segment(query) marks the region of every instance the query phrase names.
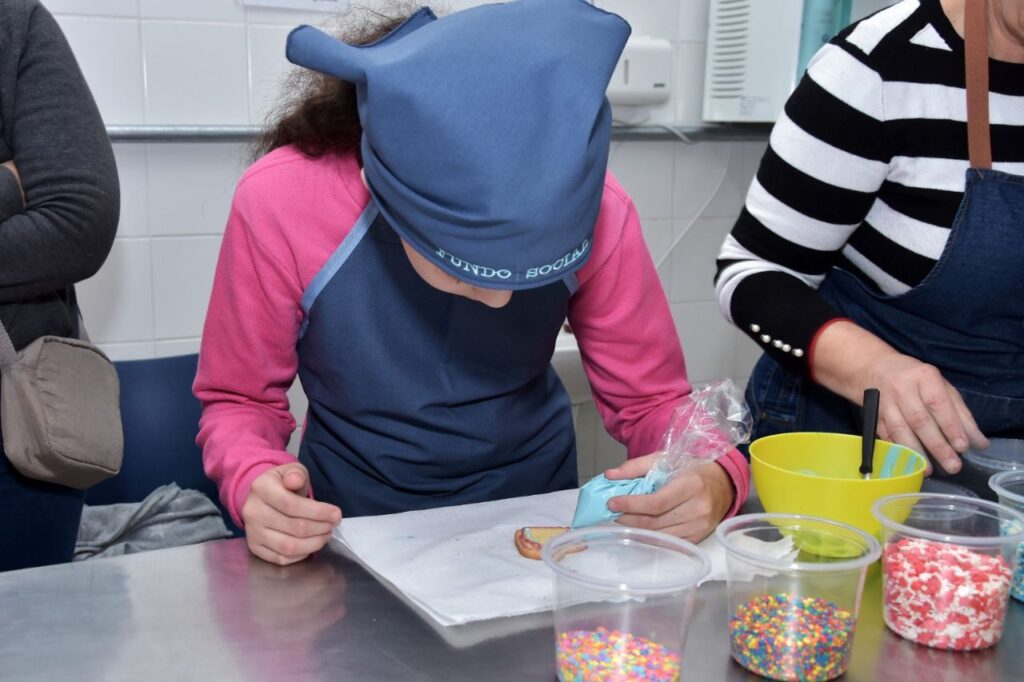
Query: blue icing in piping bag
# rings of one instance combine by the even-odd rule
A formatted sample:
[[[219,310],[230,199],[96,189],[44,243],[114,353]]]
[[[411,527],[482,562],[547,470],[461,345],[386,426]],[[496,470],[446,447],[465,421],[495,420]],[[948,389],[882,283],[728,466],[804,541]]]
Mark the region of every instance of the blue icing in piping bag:
[[[608,510],[608,502],[611,498],[623,495],[641,495],[654,493],[679,473],[688,468],[714,461],[739,444],[749,439],[752,428],[752,420],[741,392],[730,379],[721,379],[693,392],[674,410],[669,429],[663,438],[661,452],[643,478],[610,480],[603,474],[596,476],[581,487],[572,526],[578,528],[613,520],[622,514]]]
[[[586,527],[617,518],[622,513],[610,511],[607,506],[608,501],[613,497],[624,495],[649,494],[655,491],[654,483],[645,478],[637,478],[612,481],[607,479],[603,473],[593,478],[581,487],[576,509],[572,523],[573,528]]]

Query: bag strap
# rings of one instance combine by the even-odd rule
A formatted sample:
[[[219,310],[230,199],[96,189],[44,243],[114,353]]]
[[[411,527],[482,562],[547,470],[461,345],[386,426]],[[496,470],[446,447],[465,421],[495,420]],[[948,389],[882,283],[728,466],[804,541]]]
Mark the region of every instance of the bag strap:
[[[11,339],[1,320],[0,322],[0,369],[5,369],[14,364],[17,360],[18,356]]]
[[[971,168],[992,169],[992,158],[990,134],[989,95],[987,0],[966,0],[964,30],[968,141],[970,164]]]
[[[13,365],[18,360],[18,354],[13,344],[13,342],[4,324],[0,320],[0,369],[5,369]],[[78,336],[82,341],[91,342],[85,328],[84,321],[80,310],[78,310],[78,314],[79,332]]]

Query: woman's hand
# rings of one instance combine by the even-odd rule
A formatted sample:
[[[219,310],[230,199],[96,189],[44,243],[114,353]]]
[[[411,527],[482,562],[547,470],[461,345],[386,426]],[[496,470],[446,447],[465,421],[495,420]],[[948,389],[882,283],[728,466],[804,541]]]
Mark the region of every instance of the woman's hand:
[[[9,160],[2,163],[1,165],[9,170],[13,174],[21,193],[22,205],[24,206],[26,199],[24,192],[24,189],[21,183],[20,175],[13,160]]]
[[[880,393],[878,435],[882,439],[903,444],[917,451],[930,453],[948,473],[955,473],[961,469],[960,454],[972,446],[983,448],[989,444],[957,390],[946,380],[936,368],[899,353],[880,358],[869,367],[865,385],[879,387]]]
[[[302,464],[293,462],[270,469],[255,479],[240,514],[245,526],[247,544],[253,554],[271,563],[283,566],[301,561],[324,546],[330,539],[333,529],[342,519],[341,510],[336,506],[308,498],[309,482],[308,472]]]
[[[655,493],[646,495],[625,495],[612,498],[608,503],[609,510],[623,513],[616,521],[625,525],[668,533],[693,542],[698,542],[711,533],[733,505],[735,493],[731,480],[725,470],[716,463],[712,462],[685,471],[671,480]],[[659,452],[627,461],[622,465],[604,472],[609,481],[642,477],[648,472]]]
[[[985,448],[989,445],[959,393],[942,375],[937,368],[897,351],[867,331],[848,321],[839,321],[828,326],[821,333],[812,358],[815,379],[824,386],[857,404],[861,404],[864,389],[875,386],[880,392],[878,435],[882,439],[902,444],[919,452],[931,454],[948,473],[955,473],[961,469],[960,454],[970,447]]]

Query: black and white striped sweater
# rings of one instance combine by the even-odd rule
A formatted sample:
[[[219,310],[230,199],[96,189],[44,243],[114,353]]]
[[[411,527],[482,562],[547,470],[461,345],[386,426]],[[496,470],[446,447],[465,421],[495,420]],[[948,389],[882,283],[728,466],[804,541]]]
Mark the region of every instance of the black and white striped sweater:
[[[905,293],[923,280],[941,256],[963,193],[968,162],[963,42],[943,12],[939,0],[904,0],[845,29],[818,53],[780,115],[738,221],[724,243],[719,256],[715,290],[723,313],[789,369],[807,372],[808,347],[819,328],[840,314],[815,291],[832,267],[844,269],[875,290],[890,296]],[[990,114],[994,169],[1024,176],[1024,65],[990,60]],[[774,339],[783,340],[788,351],[775,347]]]

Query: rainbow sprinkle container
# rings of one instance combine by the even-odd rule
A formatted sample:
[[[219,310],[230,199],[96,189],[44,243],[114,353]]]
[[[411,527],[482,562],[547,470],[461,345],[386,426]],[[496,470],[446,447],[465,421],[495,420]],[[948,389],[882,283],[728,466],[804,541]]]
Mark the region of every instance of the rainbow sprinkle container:
[[[1007,471],[993,475],[990,479],[989,484],[997,496],[999,503],[1018,512],[1024,513],[1024,471]],[[1024,542],[1018,546],[1016,554],[1016,568],[1013,574],[1011,586],[1011,597],[1024,602]],[[1001,532],[1006,533],[1013,532],[1012,524],[1003,523]]]
[[[1001,638],[1019,547],[1024,538],[1024,515],[1006,506],[965,496],[920,493],[885,497],[876,502],[871,510],[883,525],[883,615],[887,626],[894,632],[915,643],[939,649],[970,651],[994,646]]]
[[[555,573],[555,651],[558,679],[567,682],[672,682],[679,680],[683,667],[682,652],[697,583],[710,572],[710,562],[701,550],[690,543],[662,533],[615,526],[601,526],[570,531],[545,544],[541,557]]]
[[[730,651],[734,660],[749,671],[770,679],[817,682],[843,676],[849,664],[864,581],[868,566],[880,558],[880,544],[864,531],[849,525],[812,516],[768,513],[737,516],[720,524],[715,535],[727,552]]]

